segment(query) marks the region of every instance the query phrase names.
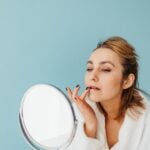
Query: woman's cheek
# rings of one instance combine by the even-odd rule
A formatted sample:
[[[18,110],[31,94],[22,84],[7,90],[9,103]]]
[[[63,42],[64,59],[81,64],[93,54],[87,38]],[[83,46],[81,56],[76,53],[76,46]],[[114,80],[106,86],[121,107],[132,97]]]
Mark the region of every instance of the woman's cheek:
[[[120,79],[119,78],[115,78],[114,76],[114,79],[108,80],[103,84],[103,91],[107,97],[108,96],[110,95],[111,96],[115,95],[119,92],[121,88]]]
[[[86,75],[85,74],[84,81],[85,86],[87,86],[89,82],[89,77]]]
[[[109,79],[111,78],[105,78],[104,80],[104,77],[101,81],[101,85],[100,85],[103,92],[107,94],[117,88],[118,84],[118,79],[114,78]]]

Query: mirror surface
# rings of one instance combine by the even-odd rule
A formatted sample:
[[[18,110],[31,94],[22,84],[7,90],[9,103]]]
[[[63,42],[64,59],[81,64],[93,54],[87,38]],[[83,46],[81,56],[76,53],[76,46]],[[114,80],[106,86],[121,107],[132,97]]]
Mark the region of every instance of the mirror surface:
[[[61,90],[54,86],[49,84],[38,84],[29,88],[23,96],[19,114],[19,118],[22,131],[26,139],[31,146],[36,149],[50,150],[53,149],[64,149],[69,146],[69,145],[73,139],[74,136],[76,131],[77,121],[75,117],[74,111],[70,102],[63,92]]]

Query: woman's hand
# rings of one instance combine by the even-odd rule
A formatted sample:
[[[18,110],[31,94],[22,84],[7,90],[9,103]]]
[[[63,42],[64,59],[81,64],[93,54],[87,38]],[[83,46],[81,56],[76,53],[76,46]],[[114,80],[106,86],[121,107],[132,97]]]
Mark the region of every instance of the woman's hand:
[[[67,88],[67,90],[68,96],[71,101],[75,102],[75,103],[77,106],[82,115],[83,115],[85,122],[84,126],[85,132],[87,135],[87,136],[95,138],[96,137],[97,127],[97,119],[94,111],[90,105],[85,101],[86,96],[89,94],[90,89],[86,89],[81,95],[82,96],[79,96],[77,95],[80,87],[79,86],[78,84],[75,89],[72,92],[70,88]]]

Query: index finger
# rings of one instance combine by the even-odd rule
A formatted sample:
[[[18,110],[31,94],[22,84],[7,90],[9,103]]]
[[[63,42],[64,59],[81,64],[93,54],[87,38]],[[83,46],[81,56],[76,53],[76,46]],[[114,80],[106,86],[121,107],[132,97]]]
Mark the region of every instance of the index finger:
[[[80,97],[81,99],[85,99],[88,94],[90,90],[89,88],[85,88],[87,89],[82,93]]]

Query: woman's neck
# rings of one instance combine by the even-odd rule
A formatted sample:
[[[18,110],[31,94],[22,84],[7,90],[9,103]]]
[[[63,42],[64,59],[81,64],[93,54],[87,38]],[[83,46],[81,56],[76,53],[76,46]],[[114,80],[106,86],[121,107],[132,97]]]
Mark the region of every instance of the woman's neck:
[[[120,104],[121,101],[120,98],[118,98],[111,100],[101,101],[100,104],[103,109],[105,113],[105,117],[107,117],[107,119],[113,119],[117,117],[119,112]]]

